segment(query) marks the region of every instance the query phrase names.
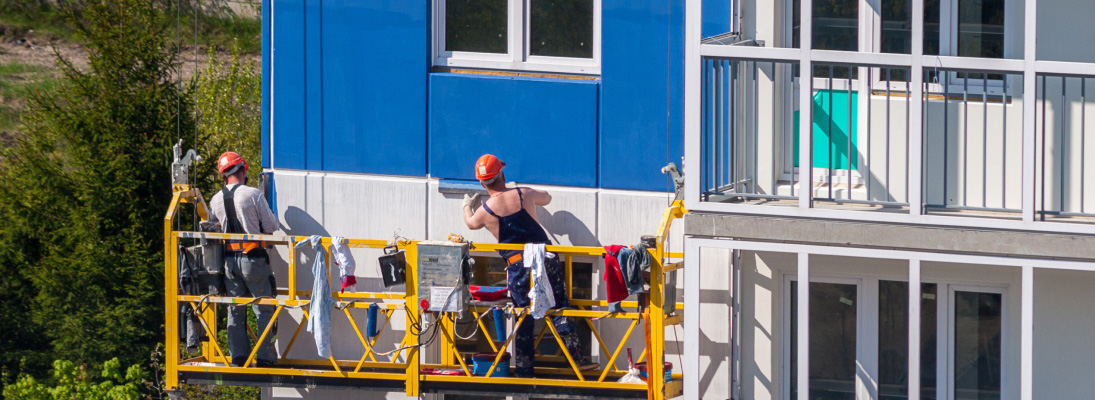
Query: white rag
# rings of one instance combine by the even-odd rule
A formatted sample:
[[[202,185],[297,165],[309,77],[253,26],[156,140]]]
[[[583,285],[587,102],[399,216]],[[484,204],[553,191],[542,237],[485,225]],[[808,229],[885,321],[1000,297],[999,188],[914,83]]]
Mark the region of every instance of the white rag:
[[[309,318],[306,325],[307,331],[314,334],[318,357],[330,358],[330,345],[331,341],[330,326],[330,311],[334,304],[334,300],[331,296],[326,268],[324,259],[326,251],[322,243],[322,238],[316,234],[298,243],[295,247],[311,246],[316,252],[312,270],[314,279],[309,307]]]
[[[356,264],[348,246],[344,243],[345,239],[340,236],[333,236],[331,246],[332,260],[339,268],[340,273],[339,282],[344,281],[347,276],[354,276],[356,268]],[[351,285],[351,291],[355,287]]]
[[[534,319],[539,319],[543,318],[547,311],[555,307],[554,293],[546,270],[544,261],[545,253],[545,244],[525,244],[523,256],[524,263],[524,267],[530,268],[530,280],[532,283],[532,289],[530,292],[530,313]]]

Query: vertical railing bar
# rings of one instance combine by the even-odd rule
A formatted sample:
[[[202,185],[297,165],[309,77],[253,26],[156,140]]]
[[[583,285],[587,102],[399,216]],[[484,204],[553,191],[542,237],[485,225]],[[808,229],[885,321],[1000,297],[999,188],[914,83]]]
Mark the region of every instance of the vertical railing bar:
[[[701,79],[701,99],[703,112],[701,114],[701,141],[703,149],[699,169],[701,171],[707,171],[707,165],[709,161],[709,147],[707,146],[709,135],[709,118],[711,117],[709,105],[709,95],[710,95],[708,74],[710,61],[704,58],[701,63],[702,68]],[[705,202],[707,199],[708,177],[706,173],[701,172],[701,181]]]
[[[866,166],[865,170],[867,173],[865,177],[866,197],[867,202],[872,200],[871,189],[871,181],[870,177],[872,168],[871,159],[871,100],[873,96],[873,67],[867,67],[867,92],[866,107],[867,111],[866,136],[866,153],[865,157],[866,161]]]
[[[1048,97],[1047,94],[1047,84],[1046,75],[1042,75],[1042,100],[1043,104],[1041,116],[1042,120],[1041,154],[1040,203],[1040,219],[1045,222],[1045,214],[1046,210],[1045,203],[1045,186],[1046,162],[1045,158],[1046,148],[1046,105]]]
[[[886,164],[885,168],[886,190],[886,198],[888,202],[890,197],[889,193],[890,179],[890,153],[889,153],[891,129],[891,99],[892,71],[892,67],[886,67],[886,121],[885,150]]]
[[[949,97],[950,71],[945,71],[943,77],[944,83],[942,87],[942,94],[944,98],[943,141],[943,205],[949,204],[948,193],[949,195],[949,179],[950,175],[949,164],[949,153],[950,135],[949,126]]]
[[[906,110],[905,160],[905,185],[908,189],[909,175],[911,128],[911,110],[912,94],[911,90],[912,72],[911,68],[906,71],[905,85],[906,97]],[[893,201],[892,197],[887,189],[887,200]],[[906,192],[906,202],[912,203]],[[889,168],[889,157],[887,154],[887,168]],[[889,173],[887,170],[887,180],[889,180]],[[921,173],[921,177],[925,176]]]
[[[833,75],[834,67],[831,63],[829,66],[828,83],[829,100],[828,125],[828,130],[827,134],[829,141],[827,150],[828,156],[828,175],[827,179],[828,195],[828,199],[832,199],[833,195],[832,191],[833,187],[834,142],[833,137]]]
[[[723,157],[720,145],[720,140],[722,135],[723,117],[724,108],[723,105],[723,98],[724,92],[722,82],[723,59],[717,59],[717,66],[714,71],[714,79],[715,99],[714,109],[715,115],[712,142],[715,158],[712,168],[713,184],[711,188],[711,192],[716,192],[721,184],[718,172],[722,157]]]
[[[1059,176],[1059,212],[1065,212],[1066,184],[1066,154],[1068,151],[1066,132],[1068,124],[1067,115],[1069,106],[1067,100],[1067,77],[1063,75],[1061,77],[1062,89],[1061,94],[1062,98],[1061,115],[1061,125],[1059,131],[1059,148],[1060,150],[1058,155],[1060,166],[1058,174]]]
[[[794,82],[799,74],[794,74],[793,68],[794,64],[789,63],[788,68],[791,78],[792,83],[791,87],[792,97],[791,101],[793,102],[790,107],[786,107],[791,113],[793,118],[793,112],[794,104],[798,104],[798,98],[793,98],[794,88]],[[795,189],[795,185],[799,180],[799,170],[794,167],[794,160],[790,161],[791,167],[791,197],[796,197]],[[795,123],[792,117],[792,122],[795,126],[790,128],[792,133],[798,127],[802,124],[795,124]],[[798,140],[791,134],[791,142],[797,142]],[[800,109],[800,118],[803,118],[803,113]],[[799,159],[792,153],[791,158]],[[801,97],[801,81],[799,93]],[[793,150],[793,144],[789,144]],[[800,135],[805,133],[800,132]],[[800,151],[804,151],[801,148]]]
[[[982,163],[981,169],[982,171],[982,207],[987,209],[987,150],[988,146],[987,137],[987,118],[988,112],[987,101],[988,93],[987,89],[988,75],[986,72],[982,81],[983,85],[982,101],[983,103],[983,118]]]
[[[755,194],[761,192],[757,190],[757,182],[760,177],[760,146],[757,141],[757,125],[759,125],[760,117],[758,109],[760,105],[758,102],[760,99],[760,81],[757,76],[759,69],[757,66],[757,61],[752,61],[753,69],[753,85],[752,83],[753,94],[750,102],[753,106],[753,112],[748,114],[752,117],[752,128],[748,131],[753,133],[750,136],[753,146],[753,161],[752,180],[749,186],[753,189],[749,192]]]
[[[739,88],[738,77],[738,66],[741,61],[737,60],[729,61],[728,93],[730,106],[729,111],[728,137],[729,155],[727,159],[727,166],[728,184],[733,186],[733,192],[738,194],[739,170],[739,129],[738,109],[739,105],[737,100]]]
[[[846,155],[847,161],[847,188],[848,192],[846,198],[850,200],[852,199],[852,136],[853,123],[852,118],[853,113],[852,102],[852,78],[854,67],[850,65],[848,67],[848,85],[847,89],[848,93],[848,126],[846,134],[847,146],[847,151]]]
[[[961,106],[963,106],[963,118],[960,119],[963,126],[961,130],[961,205],[965,206],[969,206],[969,71],[965,71],[966,79],[961,80]]]
[[[1003,89],[1001,102],[1002,106],[1002,126],[1003,136],[1001,141],[1002,147],[1002,175],[1001,204],[1001,208],[1007,209],[1007,205],[1006,201],[1007,197],[1007,193],[1006,189],[1007,183],[1007,138],[1008,140],[1007,129],[1008,125],[1007,120],[1008,92],[1007,83],[1009,79],[1007,75],[1005,75],[1003,81]]]
[[[1081,148],[1080,189],[1080,212],[1081,214],[1085,213],[1085,194],[1086,178],[1085,180],[1086,164],[1085,160],[1086,154],[1086,77],[1081,77],[1081,95],[1080,99],[1081,113]]]

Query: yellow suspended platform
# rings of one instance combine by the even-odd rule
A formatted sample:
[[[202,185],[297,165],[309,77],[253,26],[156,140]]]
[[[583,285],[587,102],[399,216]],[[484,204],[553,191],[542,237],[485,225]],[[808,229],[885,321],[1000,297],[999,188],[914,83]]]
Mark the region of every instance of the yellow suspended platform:
[[[250,334],[257,344],[271,333],[274,322],[289,309],[298,309],[308,316],[310,291],[298,290],[296,245],[304,236],[219,234],[175,230],[176,218],[183,204],[192,205],[202,220],[207,219],[209,210],[199,191],[186,185],[177,185],[164,221],[165,242],[166,390],[177,390],[179,383],[250,385],[254,386],[355,388],[405,393],[413,398],[425,393],[440,393],[607,399],[624,398],[670,399],[682,395],[682,373],[673,373],[670,380],[648,379],[646,384],[616,382],[628,371],[615,367],[630,336],[642,337],[648,331],[649,343],[636,362],[649,361],[649,377],[664,377],[665,327],[683,323],[683,306],[677,305],[675,310],[664,310],[666,273],[682,268],[682,253],[670,253],[664,247],[671,223],[685,214],[681,201],[674,201],[663,214],[653,255],[648,306],[643,314],[633,312],[607,313],[607,301],[570,299],[571,309],[552,310],[548,315],[573,317],[577,323],[589,326],[603,357],[601,370],[580,371],[548,317],[536,341],[548,340],[560,343],[557,355],[537,355],[537,360],[554,360],[566,368],[536,367],[536,378],[474,376],[468,359],[471,353],[461,351],[456,344],[456,322],[452,313],[432,313],[431,322],[438,325],[434,346],[440,349],[439,363],[422,362],[422,333],[414,329],[423,318],[419,313],[416,274],[416,240],[399,241],[395,246],[406,252],[407,266],[405,292],[382,292],[332,293],[336,306],[331,311],[332,321],[342,313],[352,330],[345,332],[332,331],[332,336],[356,337],[365,352],[360,358],[344,359],[333,356],[326,360],[288,358],[305,324],[301,323],[291,335],[283,331],[278,339],[289,341],[274,367],[262,368],[255,366],[256,347],[243,367],[230,367],[226,351],[213,340],[202,342],[200,354],[183,360],[179,336],[180,306],[189,303],[198,313],[207,338],[218,338],[217,304],[256,304],[276,306],[270,325]],[[288,246],[288,271],[286,286],[279,287],[276,298],[240,298],[220,296],[178,295],[178,251],[180,243],[200,239],[265,241],[268,245]],[[366,309],[375,303],[384,321],[379,331],[394,330],[389,322],[401,317],[406,325],[400,345],[386,351],[376,348],[379,336],[368,338],[350,310]],[[549,246],[545,249],[565,258],[568,297],[572,295],[574,256],[599,256],[606,253],[602,247]],[[468,308],[493,351],[508,348],[514,337],[513,331],[505,338],[496,338],[479,317],[494,306],[473,304]],[[628,329],[621,338],[605,338],[593,322],[599,319],[627,320]],[[384,249],[389,243],[383,239],[348,239],[348,247]],[[471,244],[472,253],[524,248],[522,244]],[[529,315],[525,308],[510,308],[519,323]],[[428,369],[452,370],[455,375],[431,375],[422,372]],[[635,310],[639,303],[625,300],[622,305]],[[331,238],[323,238],[324,248],[329,248]],[[496,356],[491,371],[500,364]]]

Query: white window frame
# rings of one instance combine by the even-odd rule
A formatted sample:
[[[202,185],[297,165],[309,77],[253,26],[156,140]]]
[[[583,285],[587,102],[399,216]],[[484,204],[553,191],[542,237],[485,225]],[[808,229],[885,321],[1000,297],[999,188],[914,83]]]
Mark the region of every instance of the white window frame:
[[[523,72],[543,72],[590,75],[599,75],[601,70],[601,27],[602,13],[601,0],[593,0],[593,27],[592,58],[578,58],[541,56],[531,55],[529,43],[531,25],[528,11],[531,0],[508,0],[507,33],[507,54],[445,51],[445,0],[433,0],[433,54],[434,66],[443,67],[522,71]]]
[[[953,280],[922,279],[921,284],[936,284],[936,337],[946,341],[937,342],[936,392],[938,400],[954,400],[954,384],[953,380],[955,365],[954,349],[955,337],[955,291],[1001,294],[1001,366],[1001,398],[1009,398],[1009,380],[1006,371],[1008,364],[1008,348],[1011,339],[1008,333],[1009,316],[1008,295],[1008,285],[1003,283],[973,282]],[[821,274],[810,272],[810,283],[852,284],[857,286],[856,323],[857,344],[856,353],[856,364],[864,370],[856,375],[856,392],[878,393],[878,323],[879,281],[908,282],[908,277],[883,275]],[[780,312],[780,400],[795,400],[790,397],[791,333],[791,282],[798,282],[797,273],[784,271],[781,275]],[[863,373],[867,374],[872,382],[865,381]],[[872,390],[866,385],[875,385]]]
[[[791,392],[790,381],[791,351],[791,322],[790,317],[791,297],[790,282],[798,282],[797,275],[791,272],[782,273],[782,294],[780,298],[781,329],[780,360],[781,367],[780,394],[781,400],[795,400],[790,397]],[[863,300],[866,296],[865,287],[867,283],[864,279],[838,274],[820,274],[811,273],[809,283],[822,283],[855,285],[857,290],[856,311],[856,362],[858,366],[866,344],[862,339],[871,333],[862,321],[867,311]],[[855,384],[857,390],[865,385],[862,374],[856,373]],[[874,296],[877,299],[877,289]]]
[[[948,284],[946,290],[947,297],[946,302],[946,335],[947,341],[946,350],[946,357],[942,358],[937,355],[937,360],[946,360],[946,368],[937,368],[937,374],[946,373],[944,381],[937,378],[937,389],[941,382],[945,382],[945,397],[940,397],[940,400],[954,400],[954,383],[955,361],[954,352],[956,319],[955,306],[955,292],[961,291],[965,292],[999,294],[1001,298],[1001,369],[1000,373],[1001,379],[1001,388],[1000,393],[1002,399],[1010,398],[1008,388],[1009,383],[1006,371],[1008,364],[1007,350],[1010,338],[1008,336],[1008,299],[1006,286],[1002,285],[978,284]],[[937,346],[937,351],[943,348],[943,346]],[[945,318],[940,313],[939,318]],[[936,292],[943,293],[942,289]]]

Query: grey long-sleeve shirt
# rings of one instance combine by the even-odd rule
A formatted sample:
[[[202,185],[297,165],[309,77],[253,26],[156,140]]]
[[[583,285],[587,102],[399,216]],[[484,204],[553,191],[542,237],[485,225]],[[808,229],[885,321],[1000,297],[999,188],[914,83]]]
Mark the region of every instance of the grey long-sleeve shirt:
[[[236,190],[233,196],[236,213],[246,234],[269,234],[278,229],[278,220],[270,208],[264,196],[258,189],[244,185]],[[218,191],[211,200],[210,206],[212,210],[211,221],[221,223],[222,231],[228,227],[224,204],[223,191]],[[230,184],[225,186],[230,190],[238,184]]]

